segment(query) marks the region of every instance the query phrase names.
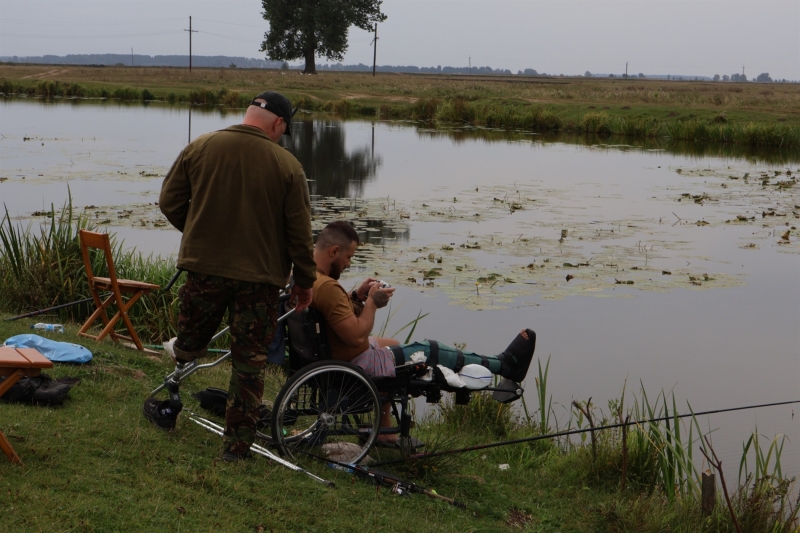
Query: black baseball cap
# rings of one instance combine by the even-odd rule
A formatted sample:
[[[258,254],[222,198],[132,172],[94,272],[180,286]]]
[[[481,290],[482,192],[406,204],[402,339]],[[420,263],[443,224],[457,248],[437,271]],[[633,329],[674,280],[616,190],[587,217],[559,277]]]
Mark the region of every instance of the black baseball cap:
[[[289,100],[281,94],[276,92],[267,91],[258,95],[251,101],[250,105],[258,106],[271,112],[282,118],[286,124],[286,130],[284,134],[291,135],[290,128],[291,120],[298,108],[293,108]],[[267,103],[255,102],[260,99]]]

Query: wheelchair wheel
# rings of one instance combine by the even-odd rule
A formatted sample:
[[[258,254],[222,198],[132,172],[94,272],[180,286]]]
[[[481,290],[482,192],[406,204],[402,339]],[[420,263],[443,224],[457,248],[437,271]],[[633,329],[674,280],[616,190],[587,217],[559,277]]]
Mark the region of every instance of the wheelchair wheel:
[[[276,397],[272,415],[272,437],[282,455],[296,459],[312,454],[321,457],[329,457],[340,462],[357,463],[367,455],[379,432],[381,406],[377,390],[371,379],[357,366],[342,362],[327,360],[308,365],[290,377]]]

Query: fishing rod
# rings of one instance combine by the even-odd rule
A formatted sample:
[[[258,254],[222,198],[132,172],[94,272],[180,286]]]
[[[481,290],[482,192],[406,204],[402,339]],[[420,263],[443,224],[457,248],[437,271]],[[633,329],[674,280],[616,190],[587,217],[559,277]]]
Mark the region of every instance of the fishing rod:
[[[4,321],[13,321],[39,315],[69,307],[91,302],[95,299],[92,296],[81,300],[31,312],[16,316],[4,319]],[[170,279],[167,285],[162,290],[169,291],[183,271],[182,269],[177,269],[177,270]],[[114,294],[110,292],[98,295],[101,300]]]
[[[327,486],[332,488],[336,486],[332,481],[326,480],[276,455],[265,448],[253,443],[251,450],[258,454],[268,458],[283,466],[300,473],[306,474],[314,480]],[[189,419],[204,428],[222,437],[224,429],[223,427],[190,411]]]
[[[416,493],[425,495],[432,498],[440,500],[459,508],[466,509],[466,504],[455,499],[440,495],[435,491],[405,480],[384,471],[372,469],[368,466],[350,463],[346,463],[323,457],[301,449],[296,449],[301,453],[332,465],[339,467],[347,472],[353,473],[363,478],[371,480],[376,484],[381,484],[392,487],[392,492],[399,495],[407,493]],[[270,443],[274,444],[274,440],[260,431],[256,431],[256,437]]]
[[[571,430],[504,441],[436,452],[413,454],[403,458],[377,462],[374,466],[380,466],[399,463],[407,461],[467,452],[546,439],[616,428],[692,417],[702,416],[719,413],[800,403],[800,400],[796,400],[731,408],[714,410],[655,418],[651,419],[623,422],[601,426]]]

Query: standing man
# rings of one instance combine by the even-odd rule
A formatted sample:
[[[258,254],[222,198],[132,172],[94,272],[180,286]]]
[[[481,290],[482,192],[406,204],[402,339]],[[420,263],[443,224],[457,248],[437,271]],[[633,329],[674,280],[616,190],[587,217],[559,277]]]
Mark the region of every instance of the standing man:
[[[174,354],[179,374],[184,365],[206,355],[207,346],[227,311],[232,341],[232,367],[227,404],[223,460],[235,461],[249,457],[263,394],[263,369],[276,325],[279,290],[286,284],[293,264],[294,285],[291,293],[299,311],[309,305],[315,280],[309,192],[303,167],[289,152],[277,144],[283,134],[290,134],[290,121],[294,113],[288,99],[276,92],[263,92],[252,101],[241,124],[200,136],[184,148],[165,178],[160,195],[160,208],[171,224],[183,233],[177,266],[188,272],[187,281],[180,291],[180,309],[177,325],[177,338],[166,345]],[[173,430],[180,408],[179,404],[148,398],[143,407],[144,416],[161,429]]]

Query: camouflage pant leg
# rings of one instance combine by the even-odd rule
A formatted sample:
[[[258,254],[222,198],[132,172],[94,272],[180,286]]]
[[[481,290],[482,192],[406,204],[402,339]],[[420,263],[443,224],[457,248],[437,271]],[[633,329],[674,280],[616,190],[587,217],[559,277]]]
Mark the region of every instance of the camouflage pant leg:
[[[177,322],[177,340],[174,347],[177,357],[184,361],[192,361],[205,355],[207,346],[211,339],[218,329],[233,295],[233,280],[221,277],[189,272],[186,283],[182,286],[179,292],[179,314]]]
[[[229,308],[229,322],[232,338],[232,370],[229,388],[224,437],[225,445],[235,453],[244,453],[254,441],[256,428],[264,387],[264,367],[267,360],[268,349],[276,328],[279,289],[270,285],[239,282],[235,282],[234,295]]]

